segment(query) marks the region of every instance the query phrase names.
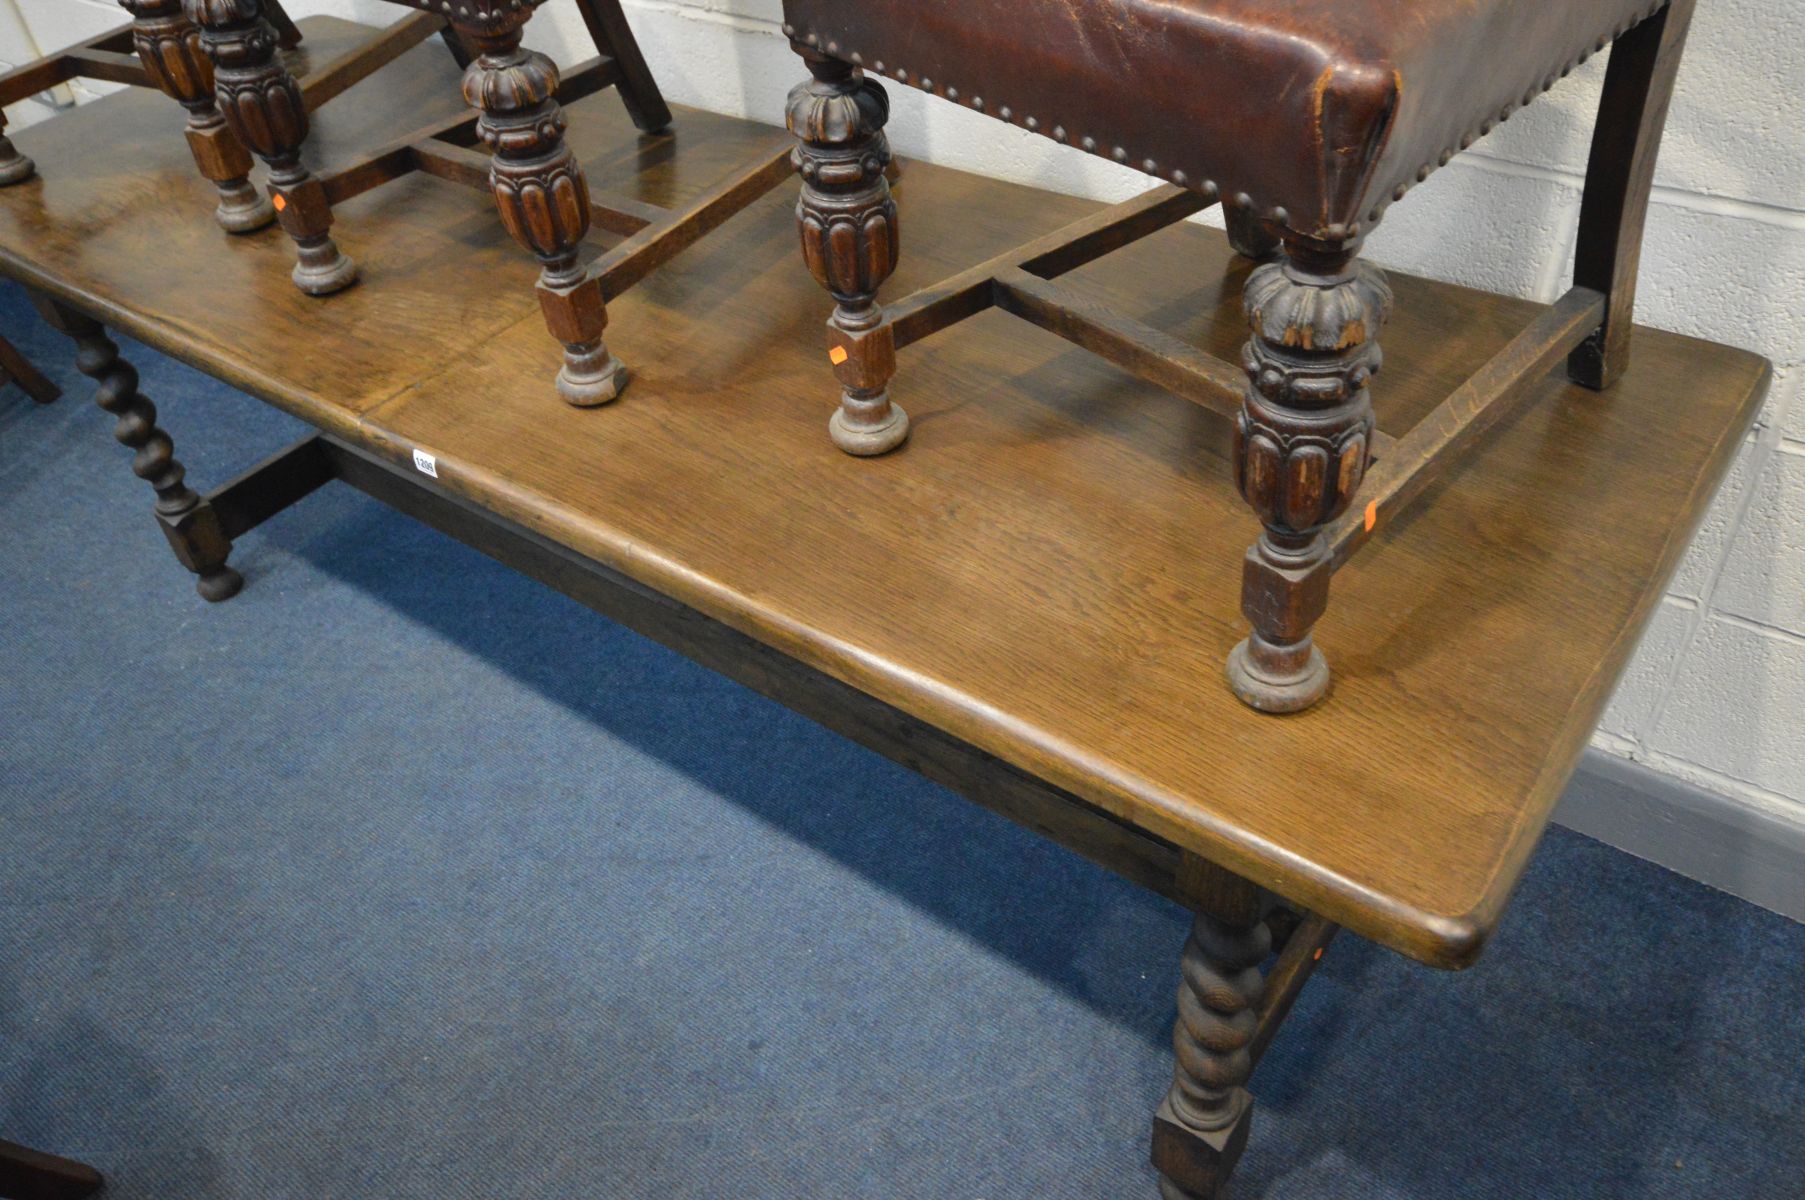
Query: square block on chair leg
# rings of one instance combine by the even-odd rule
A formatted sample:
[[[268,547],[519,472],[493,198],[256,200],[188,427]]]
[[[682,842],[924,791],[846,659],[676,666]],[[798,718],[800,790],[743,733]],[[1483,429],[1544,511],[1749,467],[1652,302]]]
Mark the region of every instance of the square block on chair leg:
[[[1308,635],[1327,610],[1333,565],[1326,555],[1307,566],[1289,567],[1269,561],[1257,542],[1247,553],[1244,563],[1242,597],[1243,612],[1258,631],[1270,641],[1293,643]]]
[[[592,345],[603,337],[608,321],[604,296],[599,280],[586,278],[574,284],[563,286],[553,286],[542,282],[537,285],[537,294],[548,329],[555,339],[567,345]]]
[[[280,223],[293,239],[301,241],[322,236],[330,229],[332,222],[331,208],[323,186],[317,178],[310,176],[297,183],[283,184],[272,178],[268,187]]]
[[[867,330],[847,331],[830,320],[827,327],[831,361],[836,377],[845,389],[857,393],[877,393],[885,388],[896,371],[896,347],[894,326],[886,319]]]
[[[249,175],[253,166],[250,154],[222,121],[210,127],[198,128],[191,126],[185,131],[187,140],[198,169],[204,177],[215,182],[241,180]]]

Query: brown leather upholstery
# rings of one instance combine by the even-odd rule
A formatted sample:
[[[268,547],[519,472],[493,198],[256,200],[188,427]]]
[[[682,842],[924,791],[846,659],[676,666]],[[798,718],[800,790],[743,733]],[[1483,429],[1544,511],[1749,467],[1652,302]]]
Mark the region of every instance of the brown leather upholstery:
[[[1617,35],[1664,7],[1658,0],[785,0],[786,28],[794,39],[878,73],[1202,191],[1216,188],[1227,201],[1245,195],[1259,213],[1307,236],[1343,242],[1376,220],[1390,201]]]

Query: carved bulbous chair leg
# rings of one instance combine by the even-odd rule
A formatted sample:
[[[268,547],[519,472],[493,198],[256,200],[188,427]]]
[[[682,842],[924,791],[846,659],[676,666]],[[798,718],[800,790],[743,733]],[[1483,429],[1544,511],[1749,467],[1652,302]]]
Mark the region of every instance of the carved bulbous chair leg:
[[[490,184],[504,228],[542,264],[537,291],[548,328],[564,346],[564,363],[557,377],[558,393],[571,405],[590,408],[615,400],[626,386],[628,372],[604,343],[607,315],[601,284],[578,265],[578,252],[591,224],[590,193],[579,162],[564,140],[565,120],[555,98],[560,73],[549,57],[521,48],[522,27],[532,10],[527,8],[511,23],[483,26],[458,24],[459,34],[478,54],[465,73],[464,98],[479,112],[478,133],[492,150]]]
[[[34,175],[36,169],[33,160],[19,152],[5,133],[6,123],[4,113],[0,111],[0,188],[23,182]]]
[[[183,0],[185,15],[201,32],[202,44],[214,68],[216,104],[232,134],[268,165],[269,189],[278,220],[296,244],[297,262],[292,275],[296,286],[310,295],[328,295],[355,283],[358,269],[329,236],[333,216],[322,184],[299,160],[309,127],[302,91],[277,56],[278,33],[265,18],[261,0]]]
[[[157,425],[157,408],[139,390],[138,375],[97,321],[40,295],[34,299],[47,322],[77,343],[77,369],[97,382],[96,404],[116,418],[115,438],[134,452],[133,472],[152,486],[156,494],[155,515],[179,562],[197,576],[197,592],[211,603],[234,597],[243,587],[243,577],[226,563],[233,546],[212,506],[185,484],[185,469],[175,456],[171,437]]]
[[[1266,713],[1292,713],[1312,706],[1327,690],[1331,673],[1311,634],[1327,607],[1332,567],[1324,527],[1349,510],[1365,475],[1375,425],[1367,383],[1382,364],[1377,340],[1394,302],[1380,270],[1357,259],[1353,247],[1325,248],[1292,241],[1284,258],[1256,269],[1246,285],[1246,309],[1253,333],[1243,357],[1249,380],[1237,426],[1235,456],[1238,487],[1265,527],[1244,563],[1243,608],[1253,631],[1231,654],[1227,674],[1242,701]]]
[[[1164,1200],[1217,1200],[1248,1142],[1254,1104],[1245,1086],[1253,1070],[1252,1049],[1265,982],[1259,969],[1273,946],[1257,900],[1250,893],[1234,910],[1197,914],[1181,960],[1182,975],[1174,1037],[1176,1064],[1173,1082],[1154,1122],[1152,1154]]]
[[[900,250],[898,215],[885,173],[891,159],[884,131],[889,101],[881,86],[857,69],[798,44],[813,78],[790,92],[786,121],[799,142],[794,161],[803,180],[798,215],[804,256],[815,279],[833,295],[837,305],[829,323],[829,356],[843,389],[840,407],[830,422],[830,433],[838,448],[855,456],[875,456],[899,447],[909,435],[908,415],[888,398],[888,384],[895,371],[895,337],[875,297],[895,268]]]
[[[133,17],[133,41],[136,54],[153,83],[183,106],[187,113],[186,136],[199,173],[214,183],[219,196],[215,219],[229,233],[240,234],[262,229],[276,219],[275,209],[250,181],[251,155],[231,132],[217,106],[213,65],[202,47],[200,31],[183,14],[181,0],[118,0]]]

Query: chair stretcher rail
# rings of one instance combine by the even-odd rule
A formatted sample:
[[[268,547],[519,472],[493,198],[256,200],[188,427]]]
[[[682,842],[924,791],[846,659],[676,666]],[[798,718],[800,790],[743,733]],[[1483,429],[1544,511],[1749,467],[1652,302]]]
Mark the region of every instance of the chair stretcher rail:
[[[754,160],[684,206],[643,229],[601,257],[589,268],[589,277],[600,281],[605,300],[612,300],[790,177],[792,170],[789,145],[786,141],[780,148],[760,153]]]
[[[442,119],[408,133],[381,148],[321,176],[329,203],[337,204],[416,171],[485,192],[489,191],[489,155],[470,148],[476,141],[477,114],[470,112]],[[666,210],[628,198],[592,198],[591,215],[594,226],[627,238],[666,218]],[[558,92],[561,102],[574,102],[616,84],[619,69],[612,59],[597,56],[570,70]]]
[[[1215,412],[1232,417],[1240,410],[1245,379],[1240,369],[1173,336],[1113,310],[1070,287],[1034,276],[1021,269],[1004,269],[995,279],[997,306],[1102,357],[1142,379]]]
[[[447,24],[443,17],[422,12],[410,14],[383,29],[378,35],[329,61],[299,81],[306,108],[312,112],[436,34],[446,30]]]
[[[885,308],[897,350],[995,306],[1096,354],[1140,378],[1231,419],[1242,411],[1243,369],[1052,280],[1209,206],[1202,195],[1162,186],[995,257]],[[1407,434],[1398,438],[1376,430],[1370,444],[1374,464],[1352,510],[1329,529],[1332,563],[1342,566],[1384,519],[1406,507],[1479,438],[1533,393],[1536,385],[1598,329],[1606,316],[1605,295],[1581,286],[1564,295]]]
[[[1046,280],[1068,272],[1211,206],[1197,193],[1167,185],[1089,216],[1001,255],[886,307],[886,319],[893,327],[898,350],[985,310],[996,304],[995,279],[1001,272],[1016,268]]]
[[[1329,530],[1332,562],[1339,569],[1383,522],[1398,514],[1440,477],[1458,456],[1535,392],[1538,385],[1599,327],[1604,318],[1606,302],[1601,292],[1575,287],[1540,316],[1382,456],[1359,495],[1356,508]]]
[[[151,87],[148,75],[130,54],[130,28],[113,30],[0,74],[0,105],[11,105],[76,78],[89,78]]]

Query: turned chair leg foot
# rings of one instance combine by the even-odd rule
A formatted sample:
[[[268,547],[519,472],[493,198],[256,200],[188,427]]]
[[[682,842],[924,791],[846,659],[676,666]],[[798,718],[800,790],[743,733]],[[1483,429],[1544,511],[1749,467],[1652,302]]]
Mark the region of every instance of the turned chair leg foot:
[[[1231,651],[1227,664],[1227,673],[1234,693],[1248,706],[1269,714],[1280,715],[1304,711],[1319,701],[1328,691],[1331,675],[1326,659],[1308,637],[1300,645],[1289,647],[1275,646],[1256,633],[1243,640]]]
[[[590,408],[609,404],[621,396],[630,379],[626,368],[604,343],[608,315],[601,283],[578,264],[580,248],[592,225],[590,196],[583,168],[564,137],[565,121],[556,98],[560,77],[556,66],[546,55],[522,47],[523,28],[534,8],[516,5],[514,15],[498,25],[454,24],[462,41],[476,53],[464,75],[464,98],[478,111],[477,135],[491,148],[489,184],[502,224],[519,244],[534,254],[541,266],[537,292],[547,329],[563,347],[563,361],[554,385],[560,397],[573,407]],[[586,17],[603,10],[584,7]]]
[[[555,380],[560,397],[573,406],[584,408],[603,406],[617,400],[627,386],[629,375],[626,367],[603,343],[597,342],[591,347],[567,346],[564,364]]]
[[[228,233],[238,235],[253,233],[266,228],[276,220],[275,210],[268,199],[247,179],[234,183],[222,183],[218,185],[219,201],[215,211],[216,222]]]
[[[24,181],[32,177],[36,171],[35,164],[33,160],[17,151],[9,139],[0,133],[0,187],[7,187]]]
[[[868,400],[847,396],[829,421],[831,439],[840,450],[855,457],[873,457],[885,454],[901,446],[908,438],[910,426],[907,414],[900,406],[889,400],[887,394],[881,393]]]
[[[298,289],[311,296],[327,296],[348,288],[358,280],[358,269],[355,263],[341,251],[330,236],[318,235],[304,239],[296,238],[297,260],[290,277]]]
[[[249,180],[252,163],[250,153],[228,127],[217,106],[215,74],[195,26],[185,17],[180,0],[120,0],[133,17],[132,36],[135,52],[150,81],[187,111],[186,137],[199,174],[213,183],[219,196],[215,214],[218,224],[230,234],[245,234],[264,228],[277,218],[273,207]]]
[[[0,187],[10,186],[24,181],[32,177],[36,170],[33,160],[19,152],[5,132],[6,124],[4,113],[0,111]]]

